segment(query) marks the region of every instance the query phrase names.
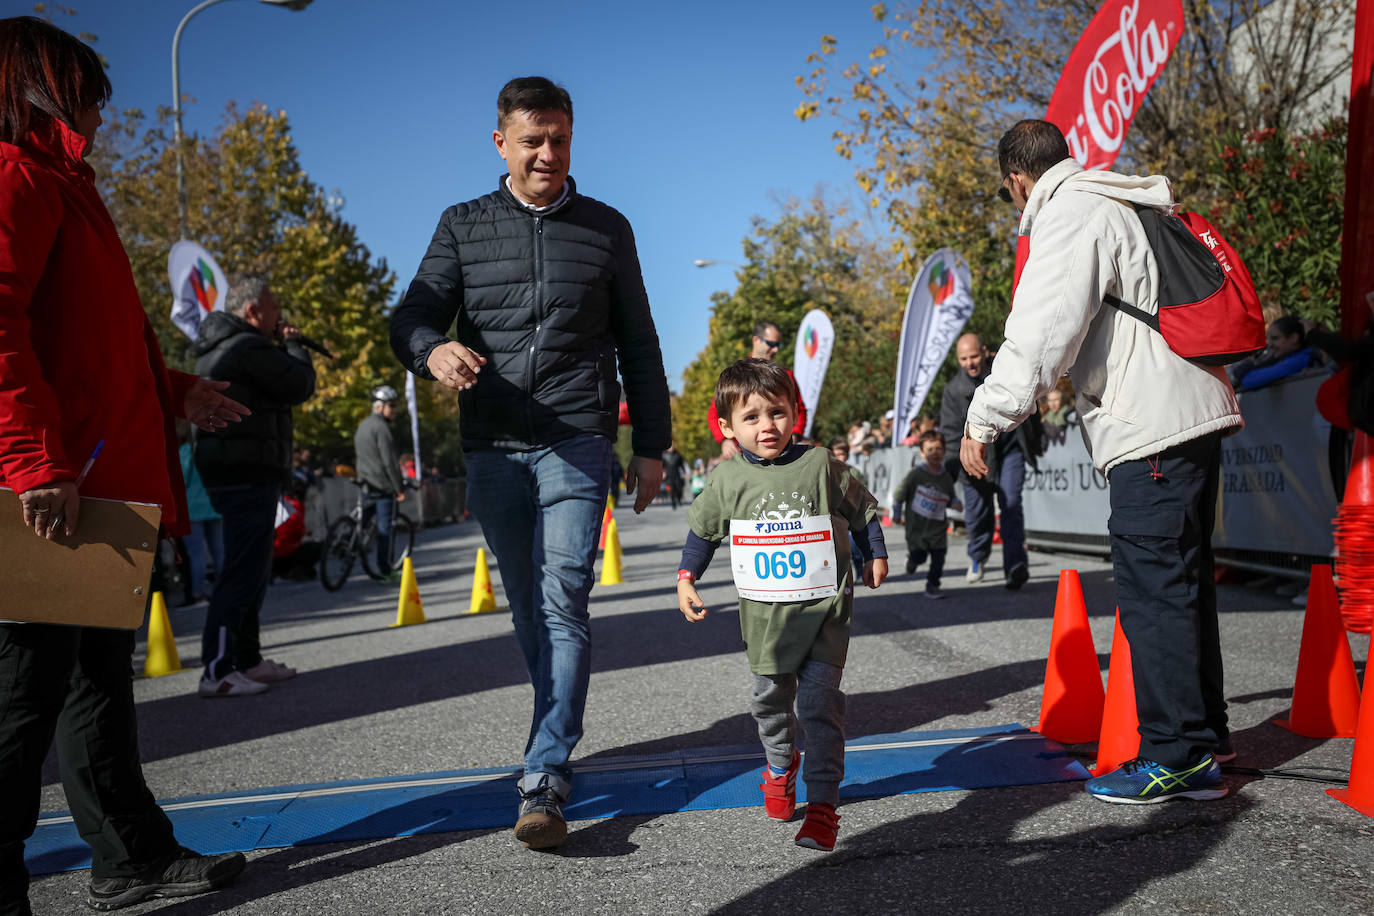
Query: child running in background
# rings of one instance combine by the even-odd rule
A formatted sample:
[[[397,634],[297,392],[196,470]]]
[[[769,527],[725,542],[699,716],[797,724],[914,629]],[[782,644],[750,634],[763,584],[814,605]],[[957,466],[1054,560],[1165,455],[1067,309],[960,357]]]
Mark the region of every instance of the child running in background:
[[[921,434],[919,442],[923,465],[914,466],[895,491],[892,515],[894,522],[902,521],[904,515],[908,557],[905,571],[909,576],[929,557],[930,561],[925,592],[926,598],[939,599],[945,597],[940,587],[947,548],[946,508],[962,509],[962,503],[955,497],[954,480],[944,469],[945,445],[939,432],[929,430]]]
[[[739,619],[754,683],[750,704],[767,760],[761,788],[768,817],[788,821],[795,811],[797,773],[802,759],[795,744],[799,720],[806,737],[805,776],[807,803],[805,820],[795,838],[796,845],[827,851],[834,848],[839,818],[835,811],[844,770],[844,695],[839,688],[847,653],[853,600],[849,532],[853,530],[864,558],[863,579],[870,588],[877,588],[887,576],[887,560],[876,500],[860,482],[856,471],[833,457],[829,450],[792,442],[796,394],[785,368],[765,359],[744,359],[728,367],[719,378],[714,399],[722,431],[741,445],[740,454],[720,464],[688,511],[689,530],[678,576],[679,609],[690,622],[701,622],[708,614],[694,586],[721,541],[731,538],[730,562],[739,596]]]

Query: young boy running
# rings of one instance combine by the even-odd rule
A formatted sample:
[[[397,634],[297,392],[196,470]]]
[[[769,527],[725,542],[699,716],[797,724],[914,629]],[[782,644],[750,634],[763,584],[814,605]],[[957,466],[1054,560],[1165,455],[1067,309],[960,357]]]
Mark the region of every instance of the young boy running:
[[[828,450],[792,443],[796,394],[785,369],[764,359],[745,359],[730,366],[720,375],[714,399],[722,431],[741,445],[741,453],[718,466],[688,512],[689,530],[678,576],[679,610],[694,623],[708,614],[694,586],[721,541],[730,539],[730,562],[739,596],[739,618],[754,683],[750,705],[768,761],[761,786],[767,816],[788,821],[795,811],[795,782],[801,759],[795,740],[799,720],[807,739],[805,771],[808,804],[805,820],[795,838],[796,845],[827,851],[834,848],[839,818],[835,811],[844,770],[844,694],[839,689],[848,647],[853,591],[848,533],[853,530],[864,558],[863,579],[870,588],[877,588],[887,576],[887,561],[876,500],[859,481],[856,471],[833,458]]]
[[[894,492],[893,521],[901,521],[904,514],[908,557],[905,571],[910,576],[929,555],[930,561],[925,592],[926,598],[939,599],[944,597],[940,585],[947,549],[946,507],[962,510],[962,503],[955,497],[954,480],[944,467],[945,448],[941,433],[931,430],[920,435],[919,444],[924,465],[914,466]]]

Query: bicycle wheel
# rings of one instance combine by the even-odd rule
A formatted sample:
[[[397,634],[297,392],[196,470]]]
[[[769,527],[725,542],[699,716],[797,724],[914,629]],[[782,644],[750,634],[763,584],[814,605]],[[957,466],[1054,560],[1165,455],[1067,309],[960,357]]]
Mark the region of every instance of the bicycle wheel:
[[[357,555],[356,540],[356,523],[352,517],[344,517],[334,521],[329,527],[320,561],[320,577],[323,587],[328,591],[338,591],[347,580]]]
[[[413,549],[415,533],[413,524],[409,518],[398,514],[393,523],[390,557],[390,570],[399,571],[402,567],[405,559],[411,555]]]

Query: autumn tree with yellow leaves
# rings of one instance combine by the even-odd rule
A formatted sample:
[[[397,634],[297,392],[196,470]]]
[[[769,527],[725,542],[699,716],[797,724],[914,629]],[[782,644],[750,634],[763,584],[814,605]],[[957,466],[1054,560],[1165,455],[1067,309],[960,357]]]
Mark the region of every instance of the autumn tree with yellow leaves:
[[[189,204],[188,234],[214,254],[226,272],[251,271],[267,275],[287,318],[335,353],[332,361],[316,355],[317,387],[315,396],[295,411],[298,442],[341,457],[350,454],[355,427],[370,409],[368,391],[379,384],[404,385],[403,371],[389,349],[387,309],[395,290],[395,275],[362,244],[355,228],[332,209],[324,191],[311,181],[301,165],[286,113],[256,105],[243,112],[231,105],[213,137],[186,136],[184,154]],[[129,111],[111,118],[92,157],[102,192],[128,252],[142,300],[170,363],[189,370],[195,361],[192,343],[170,321],[171,290],[167,270],[167,253],[177,238],[174,150],[167,129],[167,112],[152,122],[139,111]],[[421,385],[421,418],[426,440],[446,439],[456,416],[456,403],[429,385]],[[456,441],[446,443],[450,452],[457,449]]]
[[[809,70],[795,79],[803,97],[795,116],[804,121],[823,118],[830,124],[838,155],[855,162],[855,177],[875,208],[883,208],[902,244],[905,268],[911,272],[935,249],[947,246],[960,250],[972,268],[976,308],[969,326],[996,345],[1009,307],[1017,214],[997,199],[996,141],[1015,120],[1043,116],[1070,52],[1101,0],[925,0],[899,8],[871,7],[882,37],[863,60],[844,64],[835,37],[822,36],[819,49],[808,57]],[[1222,170],[1218,138],[1269,128],[1281,132],[1306,130],[1315,98],[1349,73],[1354,0],[1182,1],[1187,27],[1166,68],[1136,114],[1116,169],[1169,175],[1185,208],[1222,214],[1222,232],[1248,237],[1247,215],[1234,207],[1214,206],[1234,189]]]
[[[744,263],[736,272],[736,290],[713,293],[708,344],[684,373],[684,389],[674,408],[674,436],[685,457],[712,457],[720,452],[705,423],[718,374],[729,364],[749,355],[753,326],[762,319],[778,324],[783,342],[776,361],[791,368],[797,332],[805,314],[816,307],[825,311],[836,329],[836,344],[813,423],[813,437],[823,440],[842,433],[853,420],[875,420],[892,404],[901,307],[907,284],[890,246],[875,245],[859,220],[818,194],[807,201],[787,201],[775,219],[754,218],[752,233],[743,240]]]

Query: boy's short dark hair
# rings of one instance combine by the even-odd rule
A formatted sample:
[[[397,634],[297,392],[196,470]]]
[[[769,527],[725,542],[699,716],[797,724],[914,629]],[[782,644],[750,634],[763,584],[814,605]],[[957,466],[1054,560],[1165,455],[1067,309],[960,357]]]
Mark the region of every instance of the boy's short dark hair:
[[[734,407],[743,402],[752,394],[759,394],[766,397],[779,398],[795,405],[796,389],[786,369],[771,360],[752,358],[747,358],[738,361],[726,368],[719,377],[715,391],[715,405],[718,417],[729,422]]]
[[[838,436],[829,440],[828,447],[832,451],[838,447],[842,447],[847,451],[851,450],[847,439]]]
[[[574,116],[569,92],[544,77],[532,76],[512,79],[498,93],[498,129],[503,131],[510,117],[518,111],[535,111],[556,110],[567,114],[570,125]]]
[[[934,441],[944,445],[944,440],[941,433],[933,429],[928,430],[921,434],[918,439],[918,448],[923,448],[925,442]]]

